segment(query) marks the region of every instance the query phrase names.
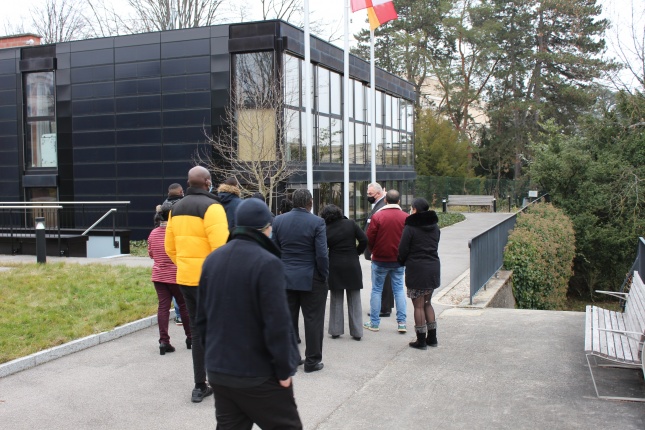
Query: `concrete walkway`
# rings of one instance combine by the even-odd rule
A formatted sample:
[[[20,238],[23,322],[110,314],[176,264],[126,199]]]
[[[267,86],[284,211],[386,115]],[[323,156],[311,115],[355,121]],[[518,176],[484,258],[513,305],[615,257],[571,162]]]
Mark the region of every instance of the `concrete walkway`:
[[[366,332],[361,342],[356,342],[347,334],[338,339],[325,338],[323,353],[324,370],[310,374],[298,373],[294,379],[296,399],[305,429],[402,429],[439,428],[568,429],[605,427],[627,429],[645,429],[645,403],[603,401],[596,398],[583,351],[584,313],[496,309],[474,310],[437,306],[439,347],[421,351],[406,346],[413,334],[399,335],[394,318],[383,318],[379,333]],[[192,374],[190,351],[178,348],[176,353],[159,356],[157,346],[158,327],[154,326],[0,379],[0,429],[118,429],[215,428],[212,398],[198,404],[191,404]],[[442,230],[440,249],[443,288],[469,267],[468,239],[509,215],[469,213],[466,221]],[[645,383],[638,371],[606,369],[597,375],[599,386],[611,395],[625,394],[645,397]],[[369,262],[362,261],[364,274],[363,307],[367,312],[370,291]],[[103,263],[150,264],[150,259],[122,258],[101,259]],[[176,347],[183,344],[181,328],[171,325],[171,337]],[[25,257],[0,257],[0,262],[21,260]],[[408,326],[413,326],[410,302],[408,308]]]

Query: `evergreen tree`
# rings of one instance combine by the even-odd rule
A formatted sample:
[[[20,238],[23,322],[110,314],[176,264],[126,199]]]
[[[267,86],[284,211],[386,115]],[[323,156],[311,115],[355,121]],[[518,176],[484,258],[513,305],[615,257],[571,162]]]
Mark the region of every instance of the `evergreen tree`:
[[[645,97],[641,94],[619,93],[614,103],[598,107],[597,112],[581,119],[578,133],[570,136],[562,132],[563,128],[552,120],[543,125],[538,140],[533,146],[534,158],[530,166],[531,179],[551,195],[554,204],[563,208],[573,221],[576,234],[576,244],[575,275],[571,284],[573,291],[590,296],[598,289],[615,290],[620,286],[628,269],[634,260],[638,237],[643,235],[645,228],[645,203],[643,189],[645,178],[645,127],[642,120],[645,114]]]
[[[487,132],[492,145],[507,146],[512,142],[515,156],[514,177],[519,178],[524,161],[528,159],[527,146],[531,136],[538,131],[540,122],[552,119],[561,126],[563,132],[570,133],[574,130],[578,117],[592,106],[597,96],[590,84],[615,65],[599,58],[605,47],[603,36],[608,24],[606,20],[598,18],[602,7],[594,0],[492,0],[503,21],[505,54],[500,61],[491,90],[488,108],[490,126]]]
[[[415,128],[415,169],[418,175],[429,176],[472,177],[472,170],[469,165],[469,142],[467,138],[456,130],[451,122],[439,117],[429,109],[424,109],[419,116]]]

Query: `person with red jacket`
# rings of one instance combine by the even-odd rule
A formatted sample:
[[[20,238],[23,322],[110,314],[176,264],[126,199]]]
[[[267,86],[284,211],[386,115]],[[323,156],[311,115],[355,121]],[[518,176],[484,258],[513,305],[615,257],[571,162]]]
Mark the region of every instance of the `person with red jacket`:
[[[173,203],[167,201],[162,204],[158,213],[160,224],[150,234],[148,240],[148,254],[154,261],[151,278],[158,296],[158,312],[159,342],[160,354],[164,356],[166,352],[174,352],[175,348],[170,343],[170,338],[168,333],[169,313],[172,297],[177,302],[182,320],[186,322],[183,326],[186,337],[186,345],[189,350],[192,346],[192,338],[187,307],[179,287],[176,282],[177,267],[170,259],[166,253],[164,244],[167,222]]]
[[[403,230],[405,226],[405,221],[408,215],[399,206],[400,196],[399,192],[391,189],[385,194],[386,205],[373,215],[367,231],[368,245],[371,252],[372,268],[372,289],[370,303],[370,321],[365,323],[364,327],[371,331],[379,331],[380,319],[379,313],[381,309],[381,296],[385,279],[389,273],[396,306],[398,330],[401,334],[407,332],[406,323],[406,299],[403,289],[405,268],[398,261],[398,249]]]

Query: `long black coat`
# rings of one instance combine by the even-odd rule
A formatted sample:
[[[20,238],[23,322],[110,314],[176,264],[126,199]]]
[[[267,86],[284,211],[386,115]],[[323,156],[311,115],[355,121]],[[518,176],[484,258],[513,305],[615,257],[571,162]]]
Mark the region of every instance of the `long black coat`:
[[[406,218],[405,225],[399,246],[398,257],[399,263],[405,265],[405,283],[408,288],[424,290],[439,288],[441,282],[440,275],[440,261],[438,253],[438,248],[440,237],[440,229],[438,225],[438,218],[435,211],[426,211],[413,214]]]
[[[357,290],[363,288],[362,281],[362,272],[359,260],[359,255],[363,253],[367,246],[367,238],[365,234],[355,222],[346,218],[343,218],[332,222],[326,226],[327,243],[329,250],[329,288],[339,290]]]

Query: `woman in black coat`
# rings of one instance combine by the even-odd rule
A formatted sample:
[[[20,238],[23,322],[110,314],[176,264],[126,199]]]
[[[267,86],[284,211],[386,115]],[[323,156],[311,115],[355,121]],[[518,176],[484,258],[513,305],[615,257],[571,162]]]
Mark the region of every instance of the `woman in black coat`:
[[[353,221],[344,217],[341,210],[338,206],[332,204],[324,206],[319,215],[325,220],[327,240],[329,252],[329,272],[330,308],[329,327],[328,331],[332,338],[337,338],[344,333],[344,317],[343,308],[344,292],[346,292],[348,305],[349,329],[353,339],[360,340],[363,334],[362,317],[362,308],[360,294],[362,287],[362,273],[359,258],[367,246],[367,237],[360,227]]]
[[[440,237],[440,230],[438,224],[438,217],[435,211],[429,210],[429,203],[423,198],[413,199],[411,214],[406,220],[399,247],[398,256],[399,263],[405,266],[405,281],[407,288],[407,295],[412,299],[414,310],[415,329],[417,337],[416,341],[410,342],[409,346],[420,349],[427,349],[427,346],[437,346],[435,313],[431,303],[431,298],[434,290],[440,286],[440,261],[438,253],[438,248]]]

